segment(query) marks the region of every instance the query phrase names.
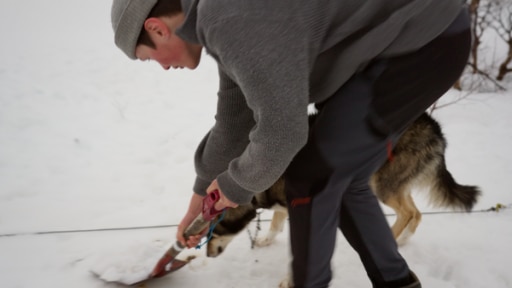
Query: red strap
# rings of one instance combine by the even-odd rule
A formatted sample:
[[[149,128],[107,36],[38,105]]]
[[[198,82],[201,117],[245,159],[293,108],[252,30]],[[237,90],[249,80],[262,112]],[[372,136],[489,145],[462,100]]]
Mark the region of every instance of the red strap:
[[[305,197],[301,198],[297,198],[293,199],[290,206],[293,208],[300,205],[306,205],[310,203],[311,201],[311,197]]]
[[[387,154],[388,160],[389,162],[393,161],[393,144],[391,140],[388,140],[387,145]]]

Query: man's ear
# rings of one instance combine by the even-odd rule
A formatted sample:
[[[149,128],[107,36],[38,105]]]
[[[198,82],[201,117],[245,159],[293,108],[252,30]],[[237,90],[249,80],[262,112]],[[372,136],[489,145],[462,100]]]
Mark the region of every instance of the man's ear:
[[[165,38],[169,36],[170,35],[170,31],[165,22],[160,19],[155,17],[151,17],[151,18],[146,19],[144,23],[144,28],[148,33],[154,37],[161,37]]]

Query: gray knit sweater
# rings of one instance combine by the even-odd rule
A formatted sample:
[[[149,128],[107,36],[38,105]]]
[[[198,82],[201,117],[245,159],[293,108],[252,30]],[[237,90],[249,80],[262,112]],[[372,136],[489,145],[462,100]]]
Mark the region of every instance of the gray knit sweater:
[[[177,32],[178,36],[187,41],[201,44],[218,63],[220,80],[215,124],[199,145],[195,157],[197,177],[194,192],[205,196],[207,186],[216,178],[222,191],[231,201],[241,204],[250,202],[253,195],[270,187],[283,173],[296,153],[306,144],[308,133],[307,104],[326,100],[356,72],[373,58],[397,55],[417,49],[439,35],[459,13],[461,8],[460,0],[210,0],[181,0],[187,19]]]

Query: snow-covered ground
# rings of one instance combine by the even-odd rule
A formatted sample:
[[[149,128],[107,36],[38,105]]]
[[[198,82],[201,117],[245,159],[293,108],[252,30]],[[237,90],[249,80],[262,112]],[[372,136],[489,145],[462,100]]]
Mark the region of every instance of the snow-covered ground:
[[[194,177],[192,158],[196,145],[213,123],[217,78],[214,62],[206,55],[196,71],[164,71],[155,63],[132,62],[114,47],[110,22],[110,1],[7,0],[0,2],[0,36],[2,40],[0,66],[0,278],[2,287],[13,288],[68,287],[118,287],[103,282],[92,275],[91,271],[118,273],[148,269],[175,239],[176,227],[186,209]],[[512,251],[509,247],[512,239],[512,209],[504,209],[499,212],[425,215],[417,232],[401,252],[427,288],[452,288],[512,287]],[[446,155],[448,168],[460,183],[480,186],[484,194],[474,210],[484,210],[501,203],[507,205],[512,203],[512,193],[507,179],[512,175],[512,113],[512,91],[497,94],[471,94],[456,104],[437,110],[434,115],[441,123],[449,144]],[[241,233],[220,258],[205,258],[203,249],[183,252],[199,256],[191,264],[170,276],[152,283],[147,287],[276,287],[286,273],[288,262],[288,242],[286,228],[272,247],[251,249],[248,233]],[[334,277],[332,287],[370,287],[358,257],[340,235],[333,263]],[[430,207],[424,193],[418,191],[415,198],[421,211],[438,211]],[[80,230],[156,226],[165,227],[129,230],[70,232]],[[451,90],[441,101],[449,102],[461,95]],[[264,212],[263,219],[269,219],[272,214]],[[263,234],[269,223],[262,222]],[[250,228],[254,235],[255,223]]]

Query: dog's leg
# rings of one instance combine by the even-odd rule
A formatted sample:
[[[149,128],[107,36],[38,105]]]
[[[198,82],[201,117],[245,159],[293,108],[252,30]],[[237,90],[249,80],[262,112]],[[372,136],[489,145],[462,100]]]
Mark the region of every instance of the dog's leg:
[[[410,210],[407,206],[408,203],[407,196],[404,196],[405,193],[410,197],[409,192],[403,192],[403,189],[398,193],[390,194],[393,196],[386,199],[385,204],[390,207],[394,210],[396,214],[396,218],[395,222],[392,226],[392,230],[394,237],[397,241],[399,245],[406,243],[402,241],[398,242],[400,236],[404,230],[409,224],[413,217],[413,216]]]
[[[273,217],[271,223],[270,228],[266,236],[261,238],[257,239],[255,244],[259,247],[267,246],[273,243],[274,240],[278,233],[282,232],[286,218],[288,217],[287,209],[283,209],[279,208],[281,209],[276,209],[273,214]]]
[[[416,206],[410,193],[406,196],[402,198],[400,210],[402,214],[407,216],[402,216],[407,219],[407,224],[402,229],[399,234],[395,236],[397,241],[398,245],[404,245],[415,232],[420,222],[422,217],[421,213]],[[395,233],[395,231],[392,232]]]
[[[402,244],[406,243],[410,237],[414,234],[421,220],[422,216],[421,212],[419,210],[416,206],[412,197],[412,195],[408,194],[406,198],[406,203],[404,206],[407,208],[408,212],[411,216],[409,223],[400,236],[398,243]]]
[[[291,264],[292,258],[291,247],[288,248],[291,248],[287,250],[289,250],[289,259],[288,271],[286,277],[280,282],[279,287],[280,288],[293,288],[293,279],[292,262]]]

